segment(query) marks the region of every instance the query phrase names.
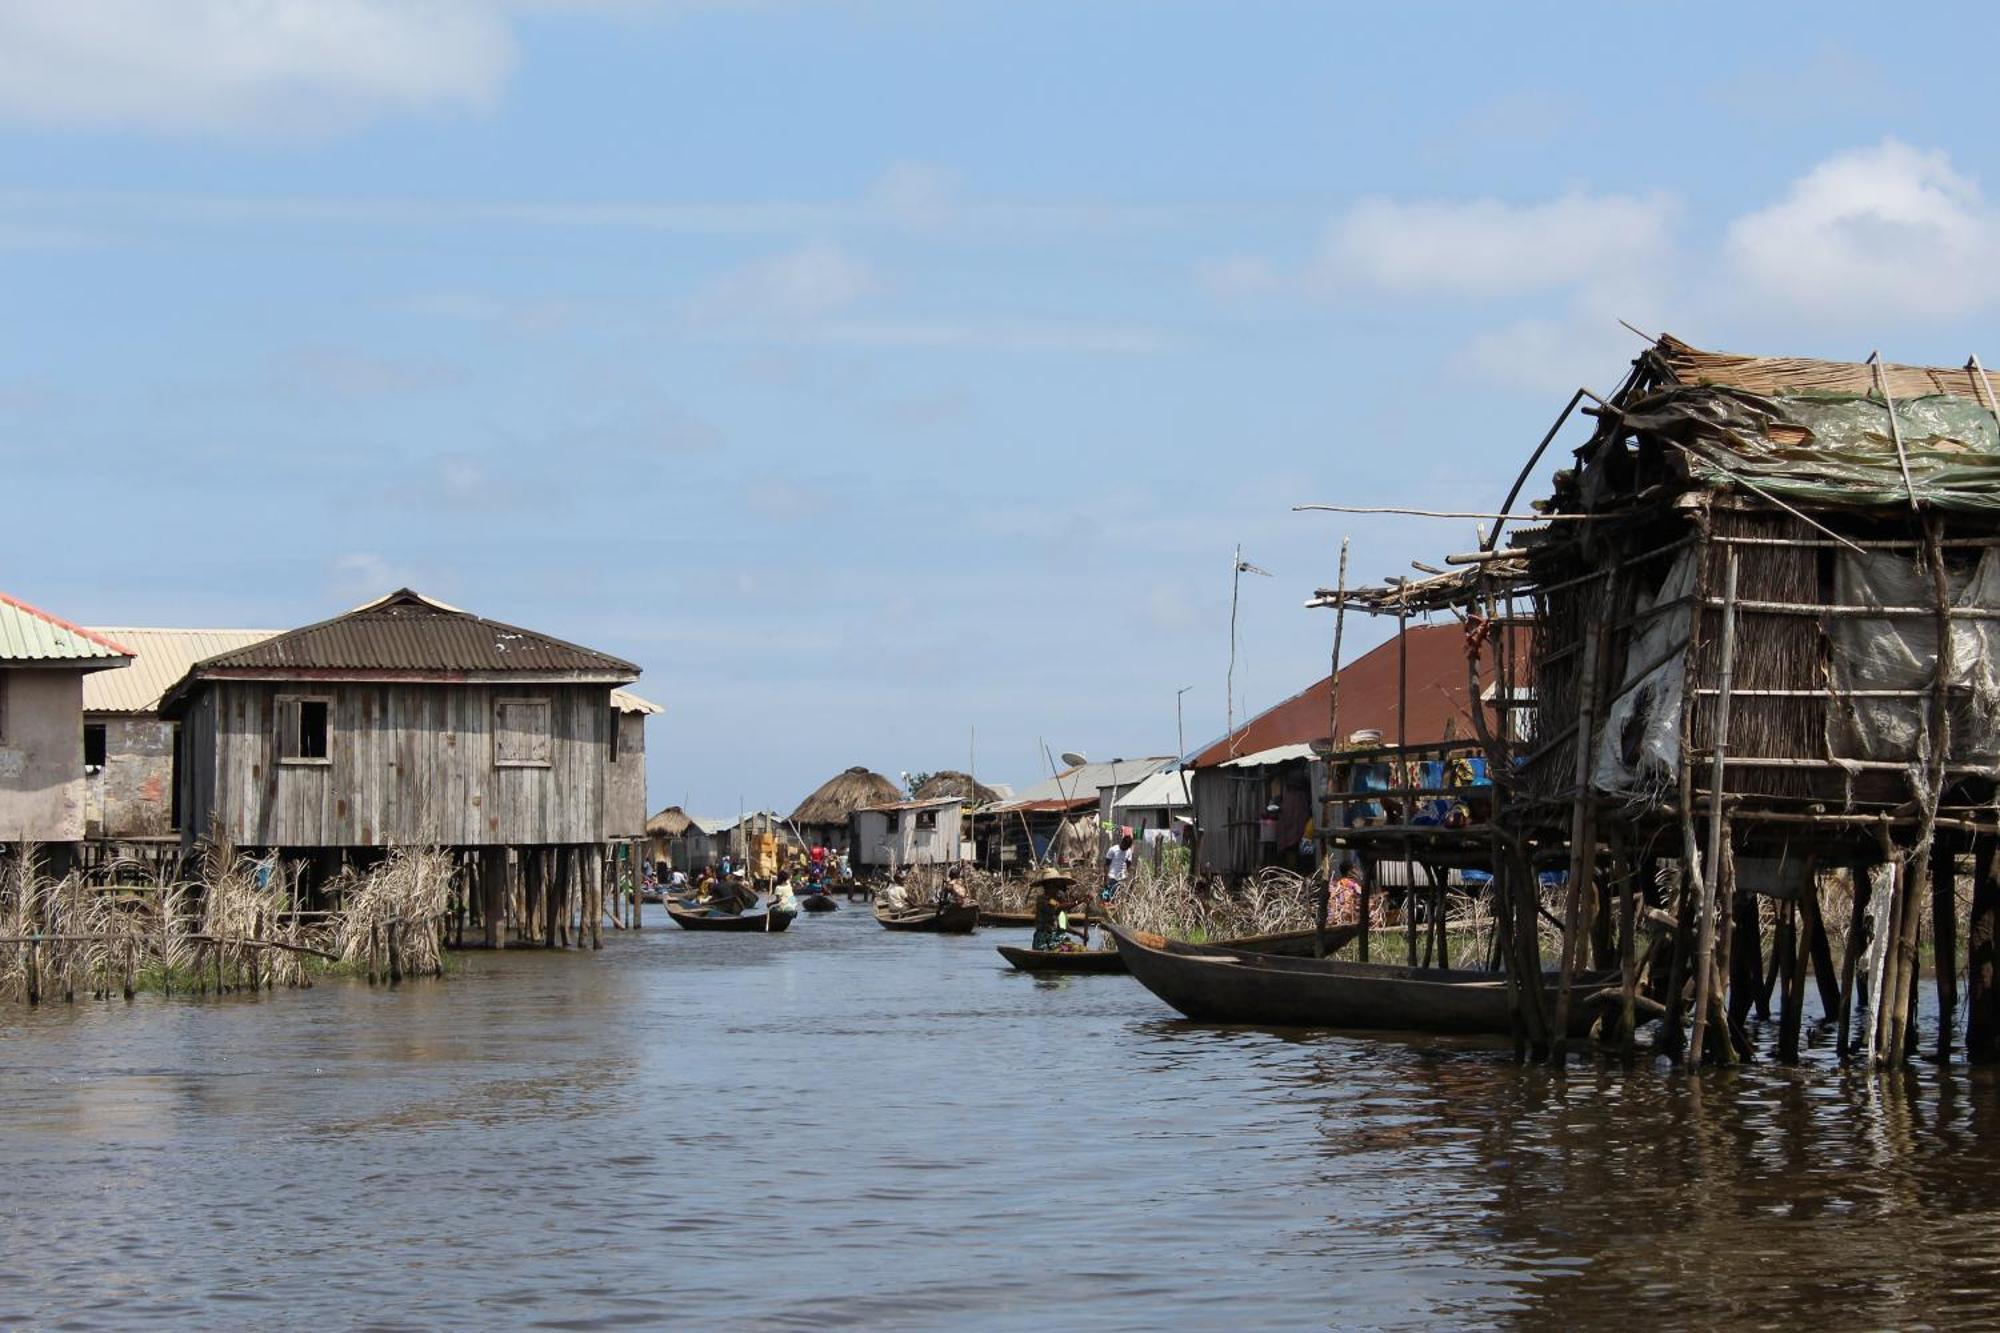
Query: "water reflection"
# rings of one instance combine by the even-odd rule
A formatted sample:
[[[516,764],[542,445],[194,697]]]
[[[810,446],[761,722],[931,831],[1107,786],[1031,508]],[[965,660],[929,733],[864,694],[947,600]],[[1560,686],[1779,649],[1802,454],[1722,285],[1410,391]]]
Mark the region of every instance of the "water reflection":
[[[1983,1322],[2000,1302],[1995,1075],[1923,1066],[1890,1078],[1836,1070],[1818,1045],[1810,1068],[1688,1077],[1662,1066],[1519,1067],[1490,1044],[1212,1027],[1179,1021],[1125,977],[1026,977],[993,965],[994,931],[963,940],[890,935],[845,912],[767,938],[645,933],[591,957],[477,958],[463,977],[389,993],[346,984],[259,1001],[148,1001],[9,1014],[0,1030],[0,1168],[11,1187],[0,1221],[0,1324],[118,1327],[149,1323],[610,1326],[636,1324],[1074,1327],[1409,1325]]]

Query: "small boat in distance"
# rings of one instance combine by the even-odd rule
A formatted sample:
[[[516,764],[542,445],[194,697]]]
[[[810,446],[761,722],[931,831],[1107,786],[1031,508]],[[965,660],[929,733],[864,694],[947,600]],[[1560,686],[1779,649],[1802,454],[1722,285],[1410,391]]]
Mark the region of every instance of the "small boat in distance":
[[[1025,972],[1071,974],[1123,974],[1128,970],[1122,957],[1115,949],[1065,950],[1042,951],[1006,946],[997,946],[997,952],[1015,969]]]
[[[957,934],[971,933],[980,922],[980,909],[975,905],[930,906],[890,910],[878,904],[875,909],[875,918],[885,929],[896,931]]]
[[[808,893],[800,899],[800,905],[803,911],[810,913],[832,912],[838,910],[839,904],[830,893]]]
[[[1495,972],[1413,968],[1404,966],[1258,954],[1218,945],[1194,945],[1108,926],[1129,971],[1153,993],[1188,1018],[1200,1021],[1265,1026],[1502,1036],[1511,1032],[1506,978]],[[1586,1032],[1592,1015],[1581,1005],[1571,1020],[1577,1036]],[[1555,977],[1546,978],[1552,1008]]]
[[[683,929],[698,931],[723,931],[772,933],[784,931],[796,917],[797,912],[769,910],[733,914],[707,910],[669,900],[666,905],[667,914]]]

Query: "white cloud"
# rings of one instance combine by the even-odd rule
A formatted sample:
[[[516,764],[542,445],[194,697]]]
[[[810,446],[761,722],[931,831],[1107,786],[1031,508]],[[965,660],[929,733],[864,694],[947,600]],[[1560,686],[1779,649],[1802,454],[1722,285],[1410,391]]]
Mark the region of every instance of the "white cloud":
[[[351,126],[383,113],[449,108],[485,108],[495,101],[516,59],[515,43],[506,16],[491,0],[0,0],[0,118],[86,126],[131,126],[167,132],[320,133]]]
[[[1839,154],[1808,171],[1778,203],[1736,219],[1728,228],[1723,249],[1730,267],[1753,295],[1803,313],[1885,319],[1959,317],[2000,301],[2000,267],[1993,262],[2000,242],[2000,215],[1984,198],[1976,182],[1954,170],[1947,155],[1888,140],[1877,146]]]
[[[1329,295],[1360,287],[1395,293],[1482,297],[1517,295],[1606,279],[1668,261],[1673,251],[1674,201],[1668,195],[1593,195],[1574,191],[1545,202],[1516,205],[1490,199],[1449,202],[1408,202],[1379,198],[1360,201],[1332,225],[1311,277]]]
[[[952,173],[931,164],[900,162],[891,165],[870,191],[870,200],[888,219],[917,230],[934,230],[951,220],[954,212],[952,198],[955,182]]]
[[[850,306],[875,290],[879,284],[870,266],[833,243],[818,242],[752,263],[722,276],[697,295],[689,306],[689,315],[698,323],[710,325],[794,325],[815,323]]]

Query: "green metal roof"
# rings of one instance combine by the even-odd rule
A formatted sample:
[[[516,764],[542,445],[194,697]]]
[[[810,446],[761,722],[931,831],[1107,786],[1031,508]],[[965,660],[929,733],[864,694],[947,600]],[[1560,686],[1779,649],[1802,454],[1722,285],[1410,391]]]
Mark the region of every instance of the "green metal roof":
[[[0,592],[0,663],[42,663],[71,662],[119,665],[134,654],[124,646]]]

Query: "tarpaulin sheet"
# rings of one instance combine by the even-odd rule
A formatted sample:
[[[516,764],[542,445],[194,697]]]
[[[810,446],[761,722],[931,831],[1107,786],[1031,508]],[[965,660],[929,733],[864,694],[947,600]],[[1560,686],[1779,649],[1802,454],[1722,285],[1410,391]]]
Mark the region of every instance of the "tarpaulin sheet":
[[[1600,792],[1613,793],[1654,786],[1675,776],[1679,760],[1681,715],[1686,667],[1685,652],[1671,651],[1688,640],[1692,609],[1685,604],[1653,616],[1645,616],[1655,606],[1691,598],[1695,587],[1698,551],[1691,549],[1679,553],[1656,593],[1638,598],[1635,610],[1642,619],[1627,651],[1626,676],[1610,706],[1594,759],[1591,784]]]
[[[1936,618],[1928,617],[1831,617],[1828,622],[1834,687],[1839,692],[1866,690],[1929,690],[1935,674],[1939,641]],[[1989,765],[2000,759],[2000,620],[1953,620],[1952,624],[1953,667],[1947,692],[1952,762]],[[1925,757],[1931,713],[1929,698],[1844,698],[1828,711],[1828,743],[1834,757],[1919,763]],[[1860,555],[1842,551],[1835,564],[1835,601],[1846,606],[1926,608],[1934,604],[1933,580],[1920,562],[1890,551]],[[1988,549],[1971,565],[1947,570],[1947,585],[1953,607],[2000,607],[2000,551]]]
[[[1695,479],[1721,486],[1740,476],[1771,493],[1827,504],[1907,507],[1912,490],[1920,501],[1941,509],[2000,511],[2000,421],[1981,403],[1949,394],[1899,400],[1894,406],[1910,474],[1907,488],[1890,426],[1890,410],[1881,399],[1848,395],[1801,394],[1772,397],[1702,386],[1672,390],[1628,411],[1625,424],[1633,430],[1692,440],[1686,463]]]

